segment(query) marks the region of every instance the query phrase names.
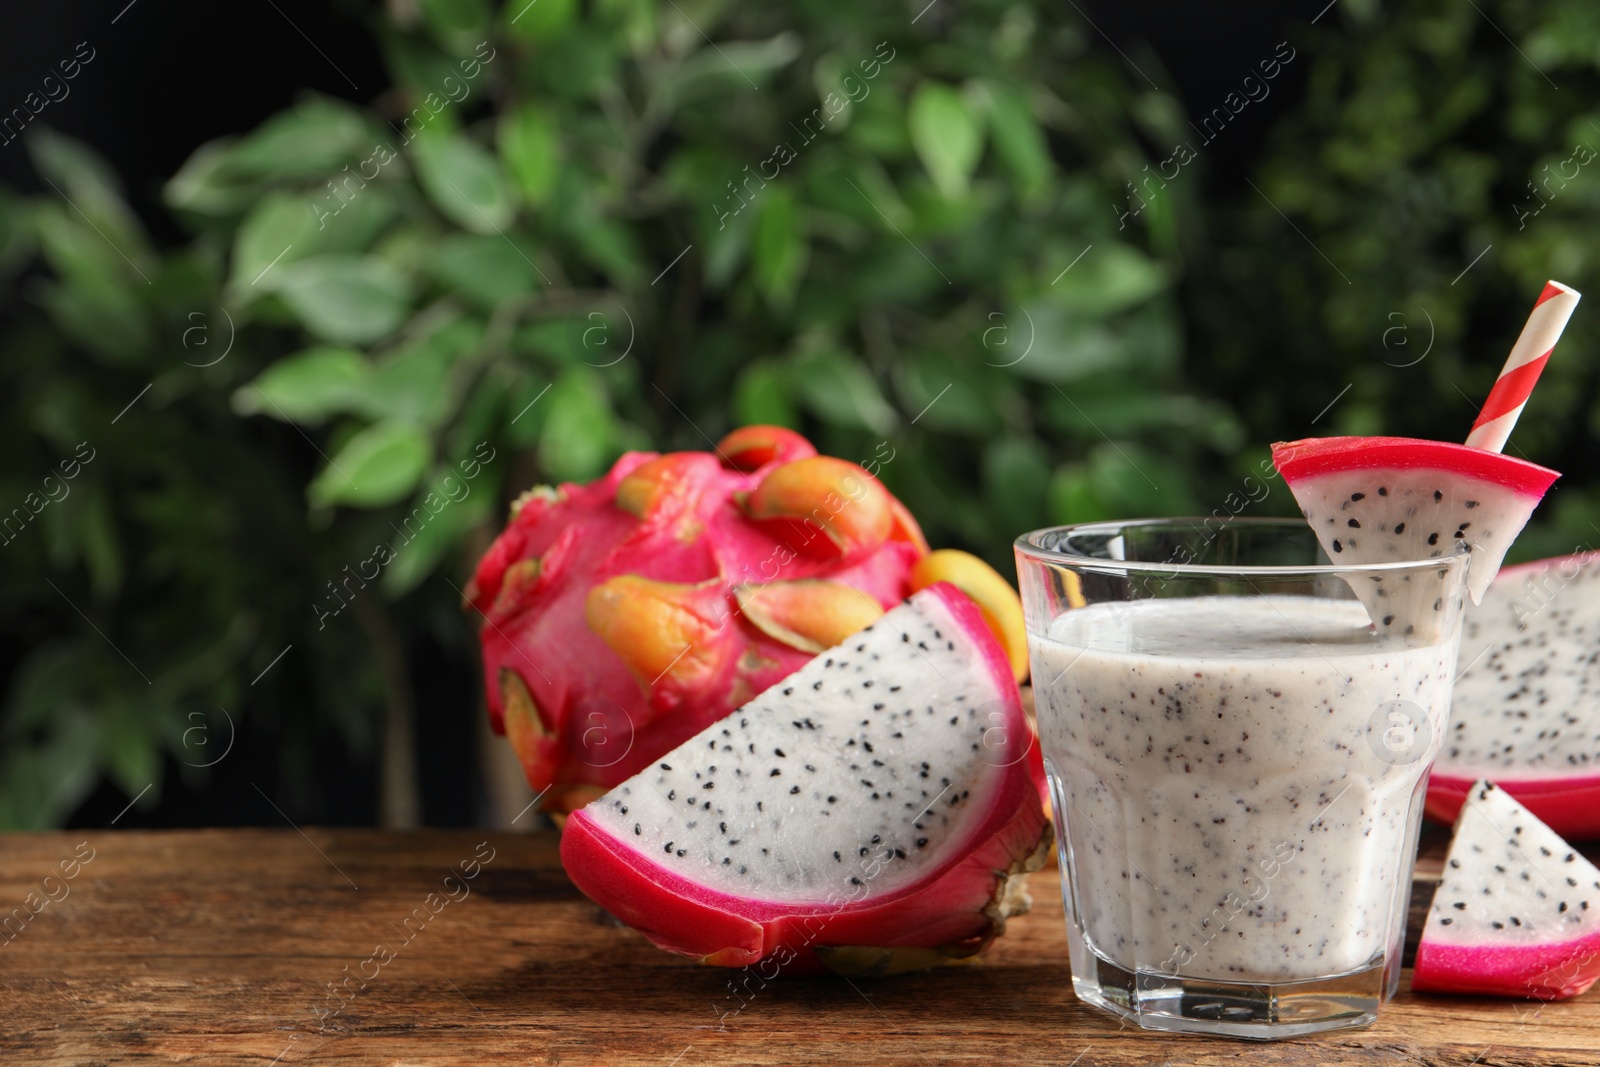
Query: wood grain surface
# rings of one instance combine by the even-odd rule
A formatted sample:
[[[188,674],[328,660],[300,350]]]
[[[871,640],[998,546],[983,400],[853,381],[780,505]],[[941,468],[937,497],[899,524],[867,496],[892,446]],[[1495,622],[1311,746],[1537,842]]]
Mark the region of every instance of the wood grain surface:
[[[1053,869],[1032,876],[1035,906],[976,964],[875,981],[752,978],[735,994],[732,972],[703,968],[660,952],[584,899],[562,874],[554,833],[382,832],[308,829],[0,835],[0,918],[31,898],[38,914],[0,938],[0,1065],[200,1064],[209,1065],[426,1065],[498,1063],[543,1065],[856,1064],[1234,1064],[1241,1055],[1251,1064],[1600,1065],[1600,994],[1556,1004],[1401,995],[1370,1029],[1270,1044],[1144,1033],[1080,1005],[1071,994],[1060,893]],[[1412,941],[1439,867],[1442,836],[1427,840],[1413,907]]]

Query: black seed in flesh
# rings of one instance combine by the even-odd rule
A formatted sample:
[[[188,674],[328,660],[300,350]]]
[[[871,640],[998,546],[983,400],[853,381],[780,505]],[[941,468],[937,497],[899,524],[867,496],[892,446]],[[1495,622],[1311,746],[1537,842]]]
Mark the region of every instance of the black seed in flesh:
[[[1340,553],[1343,549],[1342,542],[1338,539],[1333,539],[1332,546],[1335,553]]]
[[[1356,492],[1350,496],[1351,501],[1359,501],[1365,498],[1365,493],[1361,492]]]
[[[1360,529],[1361,525],[1358,519],[1352,518],[1347,521],[1347,527],[1355,529]]]
[[[1427,542],[1430,545],[1437,545],[1439,538],[1438,532],[1434,532],[1428,537]]]
[[[1398,535],[1403,533],[1405,528],[1405,522],[1400,522],[1394,528],[1394,533]]]

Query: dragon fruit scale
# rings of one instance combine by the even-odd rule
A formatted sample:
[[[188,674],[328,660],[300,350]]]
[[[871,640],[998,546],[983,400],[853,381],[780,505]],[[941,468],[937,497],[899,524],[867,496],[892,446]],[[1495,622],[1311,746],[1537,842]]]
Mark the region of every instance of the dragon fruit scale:
[[[913,569],[930,551],[911,513],[860,465],[819,454],[803,436],[779,426],[749,426],[728,433],[712,452],[627,453],[595,482],[534,488],[515,503],[511,520],[479,563],[465,600],[483,616],[480,634],[491,723],[513,746],[545,810],[562,815],[590,801],[877,618],[920,587]],[[967,556],[969,571],[989,568]]]

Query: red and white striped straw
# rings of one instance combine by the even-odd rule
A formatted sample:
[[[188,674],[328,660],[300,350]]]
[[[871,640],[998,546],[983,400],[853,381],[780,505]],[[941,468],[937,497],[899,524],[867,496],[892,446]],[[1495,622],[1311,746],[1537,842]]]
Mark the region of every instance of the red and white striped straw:
[[[1465,442],[1467,446],[1498,453],[1503,450],[1510,433],[1555,345],[1581,297],[1579,293],[1566,285],[1552,280],[1547,282]]]

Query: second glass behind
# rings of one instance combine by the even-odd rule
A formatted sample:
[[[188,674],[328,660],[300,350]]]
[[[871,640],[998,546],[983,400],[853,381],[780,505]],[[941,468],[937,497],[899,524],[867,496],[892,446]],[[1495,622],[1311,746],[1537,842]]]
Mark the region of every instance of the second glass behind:
[[[1303,520],[1191,520],[1091,524],[1036,531],[1015,542],[1040,733],[1058,829],[1077,996],[1149,1028],[1271,1039],[1367,1023],[1396,988],[1425,779],[1443,738],[1456,662],[1467,556],[1359,567],[1331,565]],[[1385,613],[1375,626],[1353,588]]]

